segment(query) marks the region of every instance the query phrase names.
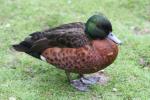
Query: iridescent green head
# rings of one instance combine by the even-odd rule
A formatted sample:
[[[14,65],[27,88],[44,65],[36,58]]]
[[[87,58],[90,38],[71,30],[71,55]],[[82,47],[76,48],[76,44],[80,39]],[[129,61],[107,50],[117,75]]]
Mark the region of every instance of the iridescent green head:
[[[122,42],[118,39],[117,41],[116,38],[117,39],[113,34],[112,33],[112,27],[111,23],[105,16],[101,15],[94,15],[92,16],[88,19],[88,20],[85,25],[86,29],[85,27],[85,33],[92,39],[102,39],[107,37],[111,37],[111,40],[112,40],[115,42],[119,44]],[[114,39],[114,36],[116,39],[115,40],[113,39],[112,39],[112,35]]]

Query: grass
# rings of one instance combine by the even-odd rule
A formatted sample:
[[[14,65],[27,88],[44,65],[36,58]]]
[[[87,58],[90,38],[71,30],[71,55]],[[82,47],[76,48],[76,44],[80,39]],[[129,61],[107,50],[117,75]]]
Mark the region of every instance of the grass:
[[[107,0],[103,1],[97,0],[57,0],[59,1],[51,0],[0,0],[0,100],[7,100],[11,98],[15,98],[18,100],[72,100],[150,100],[150,34],[150,0]],[[16,52],[11,48],[11,44],[17,43],[22,40],[30,33],[61,24],[78,21],[86,22],[87,18],[97,12],[102,12],[112,21],[114,33],[125,43],[120,47],[119,55],[117,59],[112,65],[105,69],[105,71],[110,77],[110,81],[106,85],[102,86],[98,85],[93,85],[90,92],[81,92],[77,91],[70,86],[67,82],[64,72],[50,65],[35,59],[23,53]],[[117,92],[112,92],[113,87],[117,89]]]

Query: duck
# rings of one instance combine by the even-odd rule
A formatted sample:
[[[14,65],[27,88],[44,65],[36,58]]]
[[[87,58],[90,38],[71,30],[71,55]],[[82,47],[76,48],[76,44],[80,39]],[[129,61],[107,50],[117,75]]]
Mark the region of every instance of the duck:
[[[74,87],[78,90],[82,91],[86,91],[89,90],[89,85],[96,83],[99,79],[99,77],[89,76],[91,77],[85,77],[85,74],[89,74],[98,72],[98,71],[102,70],[113,63],[117,57],[118,53],[118,45],[122,44],[121,40],[120,40],[113,34],[112,29],[112,25],[111,23],[106,16],[100,14],[96,14],[88,18],[87,23],[81,22],[76,22],[65,24],[60,25],[56,27],[50,28],[46,30],[42,31],[37,31],[28,35],[25,39],[18,44],[16,44],[12,45],[15,50],[20,52],[24,52],[29,55],[38,59],[46,62],[56,67],[57,68],[64,70],[66,74],[68,82]],[[71,78],[71,73],[75,73],[78,74],[78,78],[73,80]]]

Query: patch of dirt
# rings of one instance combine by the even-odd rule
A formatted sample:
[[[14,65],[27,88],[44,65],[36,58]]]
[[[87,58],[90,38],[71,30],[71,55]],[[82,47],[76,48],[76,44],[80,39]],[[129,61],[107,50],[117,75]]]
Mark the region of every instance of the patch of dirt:
[[[30,76],[32,79],[34,76],[34,72],[32,68],[30,67],[26,68],[25,67],[24,72],[25,74]]]
[[[150,28],[146,28],[142,29],[138,27],[133,27],[133,30],[135,34],[139,35],[143,35],[150,34]]]
[[[139,63],[142,67],[143,65],[143,69],[145,67],[149,67],[150,69],[150,63],[147,58],[143,57],[142,56],[139,60]]]
[[[100,77],[99,81],[97,83],[101,85],[103,85],[107,84],[110,79],[108,75],[102,70],[103,71],[100,71],[96,73],[93,74],[93,76]]]

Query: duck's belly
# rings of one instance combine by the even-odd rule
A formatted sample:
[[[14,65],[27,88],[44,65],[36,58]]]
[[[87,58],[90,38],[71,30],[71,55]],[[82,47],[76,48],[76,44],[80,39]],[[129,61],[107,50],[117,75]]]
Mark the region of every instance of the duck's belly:
[[[104,54],[97,51],[90,47],[83,47],[79,48],[49,48],[42,53],[42,57],[43,56],[45,57],[47,62],[57,67],[58,68],[68,71],[68,72],[79,73],[85,74],[89,73],[93,73],[98,71],[106,67],[112,63],[115,59],[117,55],[114,56],[115,51],[113,50],[106,50],[106,48],[105,47],[105,52],[109,51],[108,54]]]

